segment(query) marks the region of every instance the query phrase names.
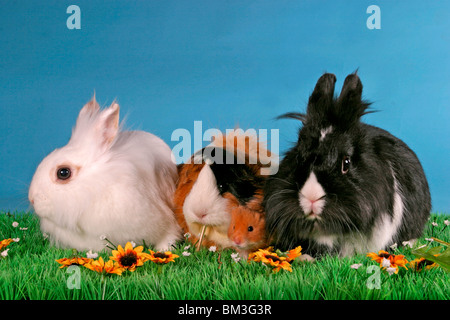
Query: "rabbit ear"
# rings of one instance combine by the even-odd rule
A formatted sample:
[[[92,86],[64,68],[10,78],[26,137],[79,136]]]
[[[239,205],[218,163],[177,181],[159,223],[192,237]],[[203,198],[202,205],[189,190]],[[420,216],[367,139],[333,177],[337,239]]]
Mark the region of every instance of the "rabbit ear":
[[[362,91],[363,87],[359,77],[356,72],[355,73],[348,75],[345,80],[338,100],[339,101],[344,104],[348,104],[352,105],[361,103]]]
[[[313,115],[318,114],[322,116],[327,112],[333,100],[336,77],[334,74],[328,73],[324,73],[318,80],[312,94],[309,99],[308,105],[307,112],[308,117]]]
[[[318,80],[315,87],[313,92],[310,97],[309,100],[310,103],[314,103],[320,100],[321,99],[329,99],[329,100],[333,99],[336,77],[334,74],[328,73],[324,73]]]
[[[95,91],[94,94],[91,100],[83,107],[79,113],[79,118],[81,117],[88,116],[90,117],[98,113],[100,109],[100,107],[95,98]]]
[[[320,121],[324,119],[329,110],[332,105],[334,95],[334,91],[336,79],[336,75],[329,73],[325,73],[319,78],[313,91],[309,99],[308,104],[307,110],[306,114],[302,113],[292,112],[286,113],[282,115],[277,117],[276,119],[282,119],[287,118],[299,120],[304,124],[312,120],[315,121]]]
[[[111,106],[103,111],[100,115],[99,120],[98,118],[97,128],[100,134],[100,143],[103,147],[108,148],[114,140],[119,130],[119,114],[120,108],[117,103],[113,102]]]
[[[345,80],[339,97],[337,101],[337,112],[339,116],[347,125],[351,125],[356,122],[364,115],[372,111],[367,111],[370,103],[362,100],[362,94],[363,86],[361,81],[356,71],[355,72],[347,76]]]
[[[303,123],[313,123],[314,125],[318,125],[324,122],[328,117],[330,110],[333,106],[334,91],[336,79],[336,75],[329,73],[325,73],[319,78],[313,91],[309,99],[308,104],[305,120]]]

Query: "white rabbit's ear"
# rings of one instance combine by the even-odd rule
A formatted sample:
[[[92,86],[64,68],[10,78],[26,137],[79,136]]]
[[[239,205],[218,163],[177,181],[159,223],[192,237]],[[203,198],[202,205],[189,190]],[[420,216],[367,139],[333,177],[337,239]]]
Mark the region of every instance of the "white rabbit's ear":
[[[97,125],[97,130],[98,128],[100,134],[99,141],[102,147],[109,148],[109,147],[116,137],[119,130],[119,114],[120,108],[117,103],[113,102],[111,106],[101,112]]]
[[[94,94],[91,100],[80,110],[78,118],[82,117],[87,116],[91,117],[99,112],[100,108],[100,107],[95,98],[95,91]]]

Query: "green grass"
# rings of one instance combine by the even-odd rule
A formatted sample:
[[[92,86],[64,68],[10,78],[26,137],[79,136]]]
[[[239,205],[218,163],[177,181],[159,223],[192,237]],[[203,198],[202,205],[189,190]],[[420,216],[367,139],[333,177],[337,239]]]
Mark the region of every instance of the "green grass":
[[[181,243],[172,251],[180,256],[175,262],[160,267],[149,261],[134,272],[124,272],[122,276],[112,275],[104,277],[84,267],[79,267],[80,289],[69,289],[67,284],[73,274],[67,273],[68,269],[60,269],[55,260],[72,255],[72,250],[52,247],[39,231],[39,220],[34,214],[18,213],[13,214],[0,212],[0,240],[7,238],[20,238],[20,242],[9,244],[8,256],[0,259],[0,299],[33,299],[70,300],[74,299],[139,300],[143,299],[198,300],[232,300],[325,299],[381,299],[386,300],[433,299],[448,300],[450,296],[450,274],[441,268],[436,268],[419,272],[401,269],[398,274],[390,276],[384,271],[380,273],[380,289],[372,289],[367,286],[367,281],[373,273],[366,273],[369,267],[377,264],[362,254],[349,258],[327,257],[313,263],[294,263],[292,273],[282,270],[277,274],[272,273],[270,268],[260,263],[241,261],[235,264],[230,255],[233,251],[211,252],[206,249],[196,252],[191,248],[192,255],[186,257],[181,254],[188,243]],[[445,220],[450,219],[449,215],[433,214],[426,228],[424,237],[436,237],[450,243],[450,227],[443,229]],[[413,260],[412,249],[400,246],[395,253],[405,255],[408,260]],[[351,264],[363,264],[358,270],[350,268]],[[103,251],[101,256],[108,261],[109,254]],[[18,227],[12,227],[14,221],[19,223]],[[432,226],[432,222],[438,223],[438,227]],[[427,243],[423,238],[418,243]],[[84,251],[79,255],[86,256]]]

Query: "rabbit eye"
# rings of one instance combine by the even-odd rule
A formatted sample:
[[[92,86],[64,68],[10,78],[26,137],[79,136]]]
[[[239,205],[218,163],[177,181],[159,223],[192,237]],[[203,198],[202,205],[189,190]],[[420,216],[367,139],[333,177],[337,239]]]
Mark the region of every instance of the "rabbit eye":
[[[60,180],[66,180],[70,178],[72,174],[71,169],[67,167],[62,167],[57,169],[57,178]]]
[[[341,170],[342,174],[346,174],[349,170],[351,161],[350,162],[350,158],[349,156],[345,156],[342,161],[342,163]]]
[[[252,232],[253,230],[253,226],[249,226],[248,229],[249,232]]]

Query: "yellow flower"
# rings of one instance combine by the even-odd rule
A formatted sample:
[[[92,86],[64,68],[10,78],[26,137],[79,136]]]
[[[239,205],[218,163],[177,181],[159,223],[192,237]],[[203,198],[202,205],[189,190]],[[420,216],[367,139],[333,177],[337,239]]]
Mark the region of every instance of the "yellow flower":
[[[127,242],[124,249],[120,244],[117,249],[112,251],[113,256],[109,258],[117,262],[119,266],[130,271],[134,271],[137,267],[142,266],[145,261],[145,254],[142,253],[143,249],[143,246],[139,246],[133,249],[133,245],[130,242]]]
[[[101,256],[100,256],[98,260],[94,260],[88,263],[84,264],[85,267],[91,270],[98,272],[98,273],[115,274],[121,275],[122,273],[125,269],[119,266],[117,262],[115,264],[113,260],[109,260],[105,263]]]
[[[290,262],[294,260],[298,257],[301,256],[301,252],[302,248],[303,247],[299,246],[294,249],[288,251],[287,256],[287,261]]]
[[[146,254],[146,258],[151,261],[157,263],[162,264],[166,264],[170,262],[174,262],[174,259],[178,258],[179,256],[170,252],[171,251],[167,251],[163,253],[161,252],[155,252],[151,250],[149,250],[150,254]]]
[[[267,249],[259,249],[259,250],[250,254],[249,255],[249,261],[252,260],[256,262],[261,262],[267,265],[274,267],[273,272],[276,273],[280,270],[283,269],[292,272],[292,269],[290,263],[288,262],[286,257],[281,257],[276,254],[277,253],[272,252]],[[294,254],[293,252],[292,257]]]
[[[80,257],[74,257],[72,258],[64,258],[56,260],[59,264],[61,264],[60,268],[68,267],[72,265],[84,265],[91,262],[93,260],[91,259]]]
[[[1,241],[0,242],[0,250],[1,250],[6,247],[11,243],[15,241],[12,239],[5,239]]]

